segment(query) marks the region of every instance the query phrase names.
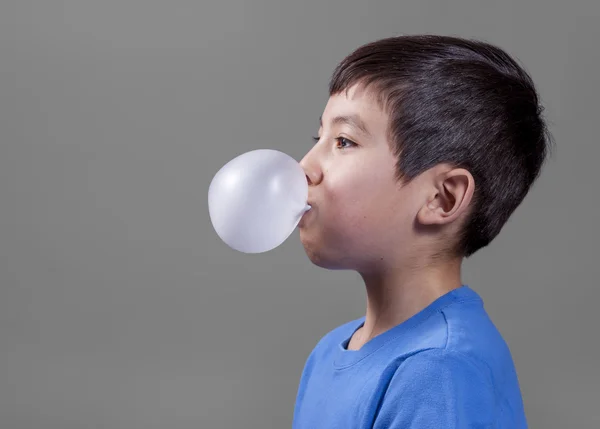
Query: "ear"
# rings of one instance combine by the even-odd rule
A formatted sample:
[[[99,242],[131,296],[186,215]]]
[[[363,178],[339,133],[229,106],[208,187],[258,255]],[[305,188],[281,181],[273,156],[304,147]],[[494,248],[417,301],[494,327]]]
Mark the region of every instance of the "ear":
[[[420,223],[426,225],[441,225],[451,223],[466,212],[473,196],[475,185],[474,178],[468,170],[462,168],[440,167],[432,170],[432,190],[426,202],[421,208],[418,213],[417,218]]]

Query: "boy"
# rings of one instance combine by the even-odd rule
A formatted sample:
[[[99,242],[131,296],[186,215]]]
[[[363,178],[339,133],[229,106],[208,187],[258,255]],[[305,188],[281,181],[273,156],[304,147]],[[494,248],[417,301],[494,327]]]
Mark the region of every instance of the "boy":
[[[366,315],[326,333],[308,357],[299,383],[293,421],[293,429],[338,428],[412,429],[457,428],[527,428],[519,384],[509,349],[489,317],[477,292],[461,282],[461,261],[491,242],[530,189],[544,162],[550,138],[532,80],[507,53],[487,43],[445,36],[424,35],[387,38],[360,47],[337,66],[330,83],[330,97],[322,115],[317,142],[301,162],[308,180],[310,209],[299,223],[300,238],[310,260],[322,268],[356,270],[364,281],[367,293]]]

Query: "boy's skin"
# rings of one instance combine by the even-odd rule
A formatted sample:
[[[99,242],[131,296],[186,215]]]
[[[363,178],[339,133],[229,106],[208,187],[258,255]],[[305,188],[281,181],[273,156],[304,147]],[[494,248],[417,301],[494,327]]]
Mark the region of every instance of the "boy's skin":
[[[322,268],[356,270],[363,278],[367,293],[365,324],[351,337],[348,350],[357,350],[373,338],[408,319],[448,292],[461,286],[461,266],[463,257],[452,252],[462,225],[469,211],[475,185],[473,177],[467,170],[440,163],[407,183],[397,180],[396,157],[392,151],[388,133],[388,115],[379,104],[372,90],[358,84],[341,93],[331,96],[323,112],[318,141],[300,162],[306,173],[309,186],[308,203],[313,207],[303,217],[299,225],[300,239],[310,260]],[[358,117],[368,133],[348,122],[335,121],[335,117]]]

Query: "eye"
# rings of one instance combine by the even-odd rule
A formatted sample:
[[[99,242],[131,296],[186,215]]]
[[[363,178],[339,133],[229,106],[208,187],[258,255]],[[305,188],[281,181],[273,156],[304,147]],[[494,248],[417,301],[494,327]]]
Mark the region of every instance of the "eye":
[[[335,139],[338,143],[338,149],[346,149],[350,147],[357,146],[357,144],[350,140],[346,138],[342,137],[339,137]],[[339,145],[342,145],[342,147],[339,147]]]
[[[321,139],[317,136],[316,136],[312,137],[312,138],[314,142],[315,143],[319,143],[317,142]]]

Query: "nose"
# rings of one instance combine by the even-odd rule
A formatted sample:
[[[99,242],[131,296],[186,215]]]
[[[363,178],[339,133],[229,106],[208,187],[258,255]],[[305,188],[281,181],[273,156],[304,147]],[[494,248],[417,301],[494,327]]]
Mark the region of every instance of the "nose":
[[[322,181],[322,171],[317,160],[314,155],[313,151],[311,151],[300,161],[300,165],[303,169],[305,173],[309,186],[314,186],[318,184]]]

